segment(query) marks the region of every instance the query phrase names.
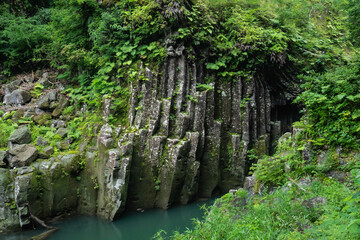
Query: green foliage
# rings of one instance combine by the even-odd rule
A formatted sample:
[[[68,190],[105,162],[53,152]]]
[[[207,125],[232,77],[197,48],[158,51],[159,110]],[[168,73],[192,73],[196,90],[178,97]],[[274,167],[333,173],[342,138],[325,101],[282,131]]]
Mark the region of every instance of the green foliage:
[[[37,82],[34,86],[32,90],[31,89],[31,93],[32,97],[37,98],[41,95],[44,88],[44,85],[40,84],[42,83]]]
[[[10,119],[4,120],[6,119],[0,118],[0,137],[1,135],[0,142],[0,149],[2,148],[6,148],[8,143],[8,140],[11,134],[16,130],[18,125],[15,123]]]
[[[345,212],[343,208],[346,204],[343,200],[353,192],[345,186],[335,182],[328,182],[313,181],[306,189],[306,191],[300,191],[294,186],[288,186],[286,190],[278,190],[270,194],[256,195],[245,205],[246,194],[240,190],[235,194],[227,194],[217,200],[213,207],[208,210],[206,214],[206,218],[202,220],[195,220],[193,230],[187,230],[182,234],[175,232],[171,239],[310,239],[318,239],[322,238],[329,239],[359,239],[359,232],[353,231],[348,231],[348,226],[350,222],[343,222],[352,219],[351,215]],[[305,201],[320,196],[326,198],[326,203],[308,207]],[[156,237],[158,239],[164,239],[164,234],[159,233]],[[333,217],[342,215],[341,220]]]
[[[360,145],[360,93],[359,62],[346,66],[342,66],[322,74],[307,76],[303,76],[306,81],[303,86],[305,90],[297,99],[297,102],[302,102],[305,106],[306,120],[310,127],[306,129],[308,135],[313,139],[317,139],[320,144],[340,145],[349,148],[354,148],[358,149]]]
[[[3,70],[7,74],[13,73],[20,70],[24,71],[33,69],[37,66],[44,64],[45,53],[47,45],[50,41],[51,32],[48,25],[42,24],[36,17],[26,18],[21,16],[17,17],[9,13],[0,14],[0,58],[1,62],[0,70]]]
[[[360,14],[359,16],[360,8],[360,2],[356,0],[349,0],[348,11],[349,17],[348,21],[350,26],[349,26],[351,33],[353,39],[358,46],[360,43]]]
[[[296,178],[300,176],[304,173],[303,170],[304,163],[300,153],[296,148],[291,137],[277,146],[276,152],[272,157],[264,156],[251,166],[251,169],[258,183],[260,183],[271,186],[279,186],[287,182],[289,178]],[[258,185],[255,187],[260,187]]]
[[[213,90],[213,86],[212,85],[204,84],[197,84],[196,88],[198,92],[199,91],[204,91]]]

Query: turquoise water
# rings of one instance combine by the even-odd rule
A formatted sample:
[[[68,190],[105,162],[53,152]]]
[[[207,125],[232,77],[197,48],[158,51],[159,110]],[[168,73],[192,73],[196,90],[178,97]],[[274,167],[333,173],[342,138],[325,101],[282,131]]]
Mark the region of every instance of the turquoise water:
[[[210,205],[214,200],[208,200],[206,201],[200,201],[189,204],[185,206],[178,206],[171,208],[167,211],[155,209],[149,210],[142,212],[135,212],[127,213],[122,217],[120,219],[113,222],[107,222],[95,217],[80,216],[72,218],[60,223],[52,225],[59,228],[59,230],[52,234],[47,240],[144,240],[151,239],[158,231],[162,229],[170,233],[174,231],[183,231],[187,228],[192,228],[192,218],[201,218],[204,212],[200,207],[205,204]],[[0,235],[0,239],[13,240],[27,240],[43,231],[28,231],[9,235]]]

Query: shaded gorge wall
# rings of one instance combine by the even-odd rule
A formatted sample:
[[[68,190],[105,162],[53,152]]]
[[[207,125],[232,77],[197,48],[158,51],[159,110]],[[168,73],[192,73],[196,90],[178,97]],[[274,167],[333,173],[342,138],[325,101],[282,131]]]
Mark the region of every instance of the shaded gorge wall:
[[[291,101],[297,94],[287,66],[269,66],[257,71],[253,75],[224,80],[206,69],[206,58],[197,55],[193,49],[167,41],[167,57],[161,65],[155,66],[141,64],[137,80],[130,82],[131,97],[129,101],[128,124],[124,126],[113,126],[107,123],[115,99],[111,96],[103,96],[102,121],[93,122],[76,151],[67,152],[43,161],[37,161],[26,166],[15,169],[3,169],[0,181],[0,229],[7,229],[30,226],[30,215],[28,203],[33,214],[42,219],[47,219],[66,213],[76,213],[94,215],[110,220],[118,218],[126,209],[166,208],[179,204],[186,204],[198,198],[206,198],[241,187],[252,163],[248,156],[249,152],[257,155],[270,154],[275,142],[282,133],[291,129],[291,124],[298,116],[297,108],[291,105]]]

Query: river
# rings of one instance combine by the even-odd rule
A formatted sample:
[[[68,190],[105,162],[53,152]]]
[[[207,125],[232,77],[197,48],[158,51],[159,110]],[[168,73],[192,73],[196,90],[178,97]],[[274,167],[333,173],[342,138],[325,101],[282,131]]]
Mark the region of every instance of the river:
[[[76,216],[62,222],[57,223],[52,225],[59,229],[48,238],[48,240],[144,240],[151,239],[158,231],[163,230],[169,233],[176,231],[182,231],[192,227],[192,219],[197,218],[201,219],[204,212],[200,207],[205,204],[209,205],[213,203],[213,200],[199,201],[183,206],[176,206],[166,210],[153,209],[142,212],[130,212],[126,213],[119,219],[113,222],[107,222],[95,217],[83,216]],[[13,240],[27,240],[32,237],[43,232],[42,230],[33,230],[9,234],[4,234],[0,235],[0,239]]]

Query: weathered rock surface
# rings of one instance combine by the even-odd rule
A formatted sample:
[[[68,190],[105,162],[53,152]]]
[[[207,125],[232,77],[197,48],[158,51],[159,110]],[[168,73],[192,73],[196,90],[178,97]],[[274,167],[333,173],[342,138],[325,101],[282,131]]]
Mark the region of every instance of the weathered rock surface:
[[[59,99],[56,107],[52,113],[52,116],[55,117],[59,117],[64,109],[64,108],[68,106],[69,102],[67,98],[62,95],[61,95],[60,99]]]
[[[6,167],[7,166],[6,159],[6,151],[0,151],[0,168]]]
[[[48,145],[50,143],[43,137],[39,136],[36,141],[36,145],[44,147]]]
[[[50,105],[49,98],[46,94],[46,96],[41,97],[38,101],[37,103],[38,107],[39,108],[43,110],[45,110],[49,109]]]
[[[131,83],[131,93],[129,115],[129,120],[131,127],[131,133],[122,133],[118,146],[121,150],[120,157],[130,156],[131,162],[127,200],[127,206],[131,208],[150,208],[155,207],[166,208],[175,204],[185,204],[197,196],[204,197],[209,197],[218,192],[224,192],[243,186],[245,177],[251,164],[247,156],[249,149],[255,148],[258,155],[270,154],[272,144],[284,131],[288,131],[290,120],[282,115],[283,111],[277,110],[277,106],[287,105],[285,95],[273,96],[272,90],[282,88],[286,92],[286,84],[280,83],[275,87],[271,85],[266,76],[259,74],[253,76],[251,81],[240,78],[229,81],[216,80],[211,84],[205,85],[205,77],[212,77],[202,65],[198,65],[187,58],[183,48],[173,46],[169,46],[167,50],[169,57],[158,71],[153,71],[147,67],[143,67],[139,81]],[[206,86],[198,89],[198,85]]]
[[[23,109],[20,109],[18,110],[13,114],[12,119],[14,121],[16,121],[20,119],[24,116],[25,113]]]
[[[113,220],[122,213],[125,208],[166,208],[178,204],[185,204],[199,197],[210,197],[215,194],[243,187],[245,180],[245,188],[251,188],[253,184],[251,177],[246,179],[251,163],[248,157],[248,150],[255,148],[258,155],[270,154],[272,144],[277,141],[282,132],[288,131],[289,119],[277,107],[285,105],[286,97],[273,94],[281,83],[276,82],[276,88],[265,74],[255,74],[251,79],[238,77],[228,81],[216,79],[207,85],[207,78],[216,78],[206,68],[206,63],[197,63],[187,56],[184,45],[167,46],[168,57],[156,71],[142,65],[137,81],[131,81],[131,93],[128,119],[130,125],[113,127],[107,121],[111,113],[112,98],[104,95],[102,116],[103,122],[89,126],[89,135],[84,137],[78,151],[70,151],[64,156],[53,156],[49,160],[32,162],[37,158],[47,158],[55,153],[47,140],[39,137],[36,144],[45,148],[39,154],[34,146],[28,144],[31,140],[31,133],[26,127],[18,128],[10,138],[9,150],[0,165],[0,174],[6,174],[6,179],[0,175],[0,219],[9,219],[9,222],[0,221],[0,230],[7,226],[23,226],[29,223],[28,214],[25,204],[29,201],[33,215],[45,218],[73,211],[83,214],[95,214],[109,220]],[[70,149],[73,139],[67,136],[67,122],[72,116],[60,115],[69,103],[66,97],[51,91],[36,102],[38,107],[30,107],[24,116],[31,116],[37,124],[57,128],[56,132],[63,140],[56,142],[57,152]],[[10,102],[10,95],[17,91],[22,91],[11,85],[6,93]],[[21,104],[28,101],[24,98],[15,104]],[[6,203],[15,202],[12,210]],[[47,83],[47,73],[41,78]],[[8,165],[17,169],[7,170]]]
[[[31,133],[28,127],[27,126],[24,126],[20,127],[12,133],[12,134],[9,138],[9,142],[13,144],[26,144],[31,142]]]
[[[43,149],[44,153],[49,154],[47,155],[52,155],[54,152],[54,148],[50,146],[46,147]]]
[[[4,99],[3,103],[6,104],[18,105],[22,105],[30,101],[31,100],[31,96],[29,92],[28,92],[24,90],[19,89],[15,90],[9,94],[4,95]]]
[[[27,166],[35,160],[37,156],[38,152],[38,151],[35,146],[34,146],[30,144],[22,144],[16,146],[9,150],[9,163],[11,167],[22,167]]]
[[[56,134],[60,135],[61,138],[63,138],[67,136],[68,129],[64,128],[59,128],[56,132]]]

